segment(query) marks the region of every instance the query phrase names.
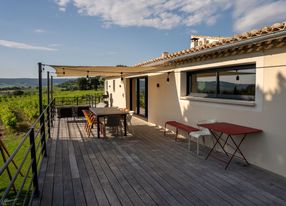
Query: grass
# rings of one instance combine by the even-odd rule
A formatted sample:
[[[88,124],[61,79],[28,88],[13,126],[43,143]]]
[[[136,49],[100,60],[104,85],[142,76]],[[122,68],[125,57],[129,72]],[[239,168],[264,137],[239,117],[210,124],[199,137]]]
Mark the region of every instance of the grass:
[[[2,139],[8,150],[11,155],[23,139],[25,135],[28,131],[30,126],[34,122],[38,115],[38,97],[37,93],[29,91],[26,95],[20,96],[4,97],[0,97],[0,106],[7,104],[12,106],[14,111],[17,115],[17,126],[14,128],[7,128],[2,125],[0,120],[0,132],[5,134]],[[55,88],[54,97],[59,98],[63,98],[80,97],[88,95],[100,95],[104,92],[100,91],[89,90],[79,91],[62,91],[58,88]],[[19,167],[30,145],[28,137],[21,148],[16,155],[14,160]],[[7,171],[3,171],[5,172],[0,176],[0,198],[8,186],[10,181]],[[29,174],[23,189],[23,192],[20,196],[18,204],[22,203],[24,197],[29,185],[31,181],[31,170],[27,173]],[[17,194],[13,191],[12,187],[5,202],[1,204],[7,205],[11,204]],[[28,154],[27,158],[22,167],[20,171],[24,174],[26,173],[31,162],[30,159],[30,154]],[[14,184],[17,192],[19,190],[22,184],[24,178],[19,174]],[[12,163],[9,164],[9,169],[13,177],[16,173],[16,169]],[[0,158],[0,169],[4,163],[2,156]],[[36,146],[39,142],[40,138],[38,136],[36,139]],[[40,154],[40,148],[37,152],[37,156],[41,155]],[[40,163],[41,159],[37,160],[38,164]]]
[[[28,191],[29,184],[32,180],[32,172],[30,168],[28,172],[29,165],[30,167],[31,161],[30,152],[28,152],[30,146],[29,139],[27,137],[22,146],[13,159],[17,167],[21,167],[20,172],[16,179],[14,183],[14,187],[11,188],[5,201],[3,205],[9,205],[15,200],[17,193],[20,189],[22,185],[24,180],[24,176],[28,175],[26,181],[23,186],[22,191],[19,195],[17,201],[20,205],[23,201],[25,196]],[[23,136],[22,138],[15,137],[14,135],[8,135],[3,141],[11,156],[13,152],[23,140]],[[7,168],[0,177],[0,183],[1,181],[0,190],[0,196],[2,196],[10,183],[10,179]],[[11,162],[8,167],[12,178],[16,173],[17,169]],[[38,148],[37,154],[38,158],[40,156],[38,163],[41,161],[40,150]],[[21,165],[24,157],[28,151],[27,156],[22,166]],[[0,164],[3,165],[4,162],[1,154]],[[38,137],[35,142],[36,146],[39,142],[40,138]],[[5,154],[6,159],[8,158],[6,152]],[[29,191],[28,196],[29,198],[30,193]],[[15,191],[13,190],[15,186]]]

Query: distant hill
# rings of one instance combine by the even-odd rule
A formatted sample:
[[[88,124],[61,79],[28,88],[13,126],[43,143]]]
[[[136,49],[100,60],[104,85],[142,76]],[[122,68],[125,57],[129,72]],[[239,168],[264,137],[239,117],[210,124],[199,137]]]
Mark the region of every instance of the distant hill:
[[[0,78],[0,88],[11,87],[34,87],[38,86],[38,79],[34,78]],[[70,80],[72,79],[54,79],[54,85],[56,85],[61,84]],[[47,80],[45,79],[43,79],[43,85],[44,87],[47,83]]]

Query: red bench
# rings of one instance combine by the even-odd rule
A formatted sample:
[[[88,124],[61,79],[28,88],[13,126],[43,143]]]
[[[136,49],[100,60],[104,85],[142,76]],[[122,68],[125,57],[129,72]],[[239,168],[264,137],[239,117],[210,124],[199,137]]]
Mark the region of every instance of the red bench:
[[[180,123],[176,121],[167,121],[165,124],[165,128],[164,135],[166,135],[166,133],[167,125],[172,126],[176,128],[176,135],[175,139],[177,142],[178,130],[181,130],[187,132],[189,134],[191,132],[199,131],[200,130],[196,128],[191,126]]]

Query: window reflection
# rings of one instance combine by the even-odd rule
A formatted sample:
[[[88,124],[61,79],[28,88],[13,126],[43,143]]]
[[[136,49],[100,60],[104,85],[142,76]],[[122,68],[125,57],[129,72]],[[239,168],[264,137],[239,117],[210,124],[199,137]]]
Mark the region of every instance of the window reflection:
[[[211,94],[215,94],[216,92],[216,73],[197,73],[199,74],[195,74],[191,75],[191,81],[192,93]]]
[[[256,64],[251,64],[249,65],[241,65],[229,67],[218,68],[210,69],[212,70],[200,71],[188,72],[187,75],[188,94],[193,96],[204,97],[218,98],[233,99],[253,101],[255,100],[256,78]]]
[[[226,94],[229,98],[234,98],[238,95],[244,96],[244,98],[252,100],[254,100],[255,92],[255,69],[246,69],[244,70],[234,70],[219,72],[219,93],[223,98]]]

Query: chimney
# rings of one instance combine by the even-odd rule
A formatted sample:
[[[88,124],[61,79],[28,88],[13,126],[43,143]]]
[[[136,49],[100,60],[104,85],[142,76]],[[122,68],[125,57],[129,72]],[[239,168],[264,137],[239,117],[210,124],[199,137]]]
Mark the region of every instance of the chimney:
[[[161,58],[165,58],[170,54],[168,52],[164,52],[161,54]]]

